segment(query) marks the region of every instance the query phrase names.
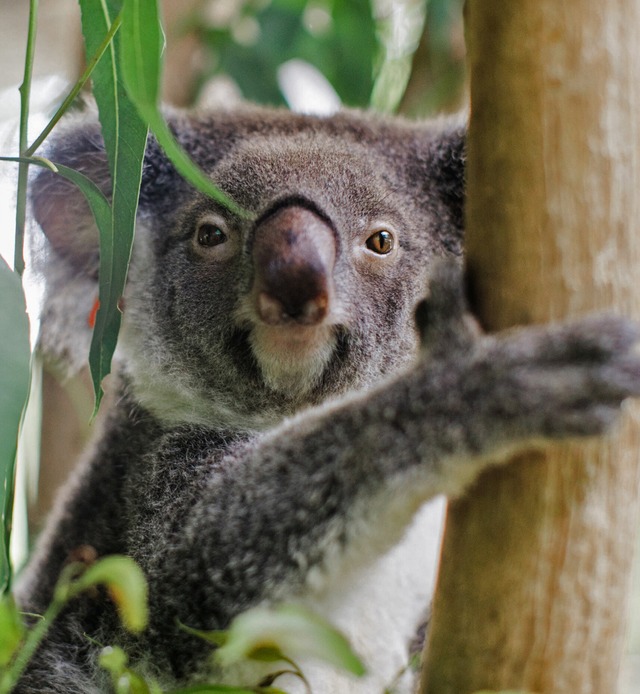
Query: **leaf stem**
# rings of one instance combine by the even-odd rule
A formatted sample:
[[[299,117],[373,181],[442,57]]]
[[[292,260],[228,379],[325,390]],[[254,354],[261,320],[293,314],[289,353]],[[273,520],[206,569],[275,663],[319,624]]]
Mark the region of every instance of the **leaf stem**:
[[[25,163],[29,165],[38,165],[50,169],[52,172],[57,173],[58,169],[54,163],[44,157],[35,156],[23,157],[0,156],[0,161],[21,163]]]
[[[0,684],[0,694],[9,694],[18,682],[29,662],[34,655],[52,624],[69,601],[78,595],[82,590],[77,583],[77,578],[86,568],[78,561],[65,566],[62,571],[54,589],[51,602],[42,616],[28,631],[26,638],[11,665],[3,674]]]
[[[20,155],[24,154],[28,146],[28,135],[29,105],[37,29],[38,0],[30,0],[29,20],[23,82],[19,89],[21,100],[19,142],[19,151]],[[21,276],[24,271],[24,256],[23,252],[26,217],[27,186],[29,164],[25,162],[19,163],[18,176],[14,261],[14,269]]]
[[[0,694],[9,694],[18,682],[21,676],[53,622],[64,607],[65,601],[57,600],[54,599],[45,612],[41,619],[29,630],[28,635],[22,647],[18,652],[17,656],[0,681]]]
[[[111,43],[122,22],[121,12],[111,24],[105,37],[89,61],[83,73],[60,106],[50,121],[28,149],[23,153],[27,156],[32,156],[63,116],[90,78],[96,66]]]

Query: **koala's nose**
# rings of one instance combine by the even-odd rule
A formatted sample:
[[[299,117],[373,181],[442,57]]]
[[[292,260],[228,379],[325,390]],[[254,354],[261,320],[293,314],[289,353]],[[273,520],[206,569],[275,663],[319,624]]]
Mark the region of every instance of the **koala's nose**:
[[[253,293],[257,313],[261,320],[268,325],[296,324],[310,326],[320,324],[329,313],[333,281],[332,276],[336,253],[336,240],[333,230],[321,217],[309,210],[299,206],[288,206],[272,214],[257,227],[253,244],[252,254],[255,271]]]

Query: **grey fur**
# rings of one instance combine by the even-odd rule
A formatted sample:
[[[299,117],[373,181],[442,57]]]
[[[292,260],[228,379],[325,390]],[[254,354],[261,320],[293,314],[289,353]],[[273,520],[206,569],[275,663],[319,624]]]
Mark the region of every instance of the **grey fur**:
[[[21,604],[30,612],[44,611],[61,568],[74,548],[90,544],[102,555],[118,552],[132,555],[144,568],[150,584],[151,625],[139,639],[122,634],[109,602],[94,596],[77,600],[53,631],[19,687],[18,692],[95,692],[106,686],[94,669],[95,647],[83,633],[103,643],[124,643],[134,659],[168,682],[189,682],[203,673],[203,647],[176,628],[176,620],[199,629],[224,628],[237,613],[253,605],[329,593],[346,572],[362,571],[401,539],[418,506],[436,494],[460,495],[485,467],[516,446],[551,438],[596,435],[607,429],[625,397],[640,394],[640,361],[630,352],[639,334],[629,322],[609,316],[591,317],[569,325],[538,327],[491,336],[482,335],[466,311],[461,282],[464,129],[452,122],[418,124],[351,113],[322,119],[248,108],[239,112],[173,116],[172,125],[183,145],[221,188],[253,214],[241,221],[188,188],[152,141],[145,162],[137,239],[126,296],[124,327],[118,355],[119,397],[104,428],[57,505],[20,589]],[[251,292],[257,269],[251,265],[256,229],[275,206],[308,209],[335,234],[335,264],[325,267],[332,291],[327,319],[308,333],[319,349],[299,357],[304,368],[288,379],[297,359],[273,353],[274,333],[262,338]],[[51,353],[78,358],[78,330],[87,314],[70,307],[95,279],[97,249],[84,206],[65,181],[43,172],[33,183],[33,210],[52,243],[45,272],[53,289],[45,309],[43,344]],[[81,167],[104,186],[106,166],[96,124],[79,123],[57,139],[49,155],[55,161]],[[229,231],[230,244],[220,257],[194,244],[195,228],[202,218],[218,220]],[[395,230],[398,246],[389,260],[362,252],[368,233],[381,225]],[[320,376],[306,373],[319,362]]]

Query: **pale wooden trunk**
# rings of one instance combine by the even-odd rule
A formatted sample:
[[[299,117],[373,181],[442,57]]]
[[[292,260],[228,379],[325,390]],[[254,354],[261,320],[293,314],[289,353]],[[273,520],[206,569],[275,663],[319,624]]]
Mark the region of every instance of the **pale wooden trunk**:
[[[469,0],[467,14],[472,106],[469,142],[467,250],[475,297],[484,325],[490,330],[575,316],[594,310],[611,309],[640,318],[640,2],[636,0]],[[638,407],[632,404],[614,435],[598,442],[557,446],[546,455],[525,455],[510,467],[488,471],[466,497],[450,505],[422,690],[429,694],[466,694],[482,689],[518,689],[545,694],[614,694],[624,642],[633,549],[638,525],[639,450]]]

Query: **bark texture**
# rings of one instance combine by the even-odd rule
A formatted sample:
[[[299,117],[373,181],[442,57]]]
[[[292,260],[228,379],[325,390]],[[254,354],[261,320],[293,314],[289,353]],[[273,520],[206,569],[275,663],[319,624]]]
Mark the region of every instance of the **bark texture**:
[[[467,250],[476,307],[488,330],[561,319],[607,308],[640,319],[640,4],[635,0],[525,0],[515,3],[498,0],[468,0],[467,15],[472,107],[469,142]],[[614,434],[599,442],[555,446],[545,454],[522,455],[513,465],[487,472],[466,497],[450,505],[422,688],[423,694],[467,694],[483,689],[515,689],[546,694],[600,694],[616,691],[624,640],[633,550],[637,531],[640,469],[639,408],[631,402]]]

